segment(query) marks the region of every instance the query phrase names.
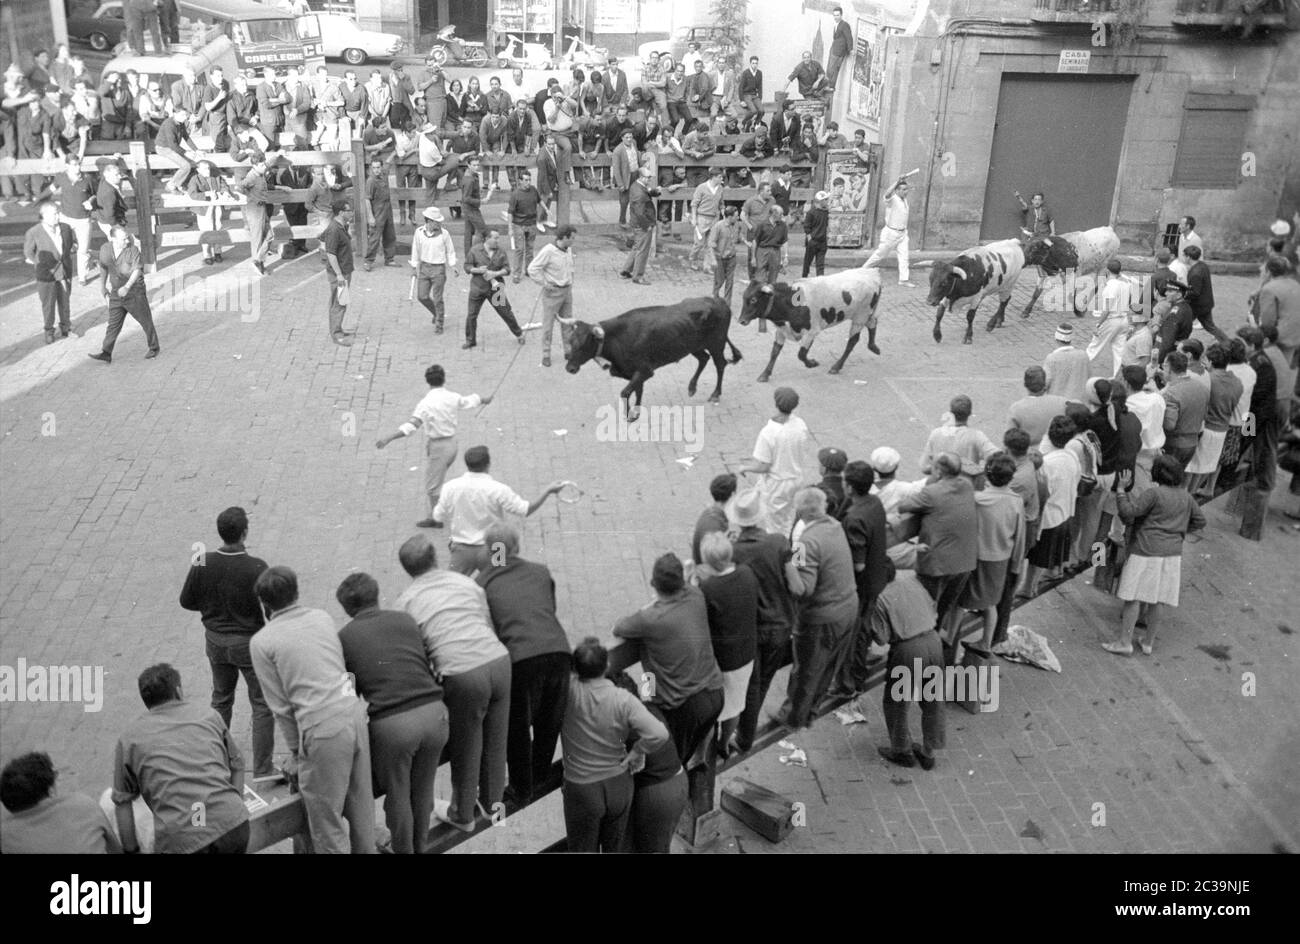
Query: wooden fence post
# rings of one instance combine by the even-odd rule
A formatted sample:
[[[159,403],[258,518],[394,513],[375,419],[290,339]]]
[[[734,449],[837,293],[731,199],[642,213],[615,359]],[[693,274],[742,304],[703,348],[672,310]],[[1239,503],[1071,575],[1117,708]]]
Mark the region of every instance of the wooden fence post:
[[[366,171],[364,146],[361,137],[353,137],[350,142],[353,165],[355,169],[353,178],[352,197],[354,220],[353,231],[354,253],[364,253],[369,237],[366,211],[365,180]]]
[[[135,166],[134,187],[136,199],[137,233],[143,270],[149,273],[156,271],[156,251],[154,231],[153,185],[144,143],[140,141],[131,141],[129,147],[130,162]]]

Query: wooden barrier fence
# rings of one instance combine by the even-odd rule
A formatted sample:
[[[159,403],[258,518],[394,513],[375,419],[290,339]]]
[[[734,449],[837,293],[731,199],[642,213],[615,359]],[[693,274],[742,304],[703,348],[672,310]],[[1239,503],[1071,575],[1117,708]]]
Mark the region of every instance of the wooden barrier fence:
[[[181,165],[170,156],[150,152],[143,141],[91,141],[82,162],[83,171],[94,172],[102,160],[114,160],[125,167],[132,191],[125,196],[128,208],[136,211],[136,234],[147,271],[155,271],[158,249],[204,245],[226,247],[248,241],[246,228],[226,225],[210,232],[165,229],[160,217],[168,213],[190,213],[211,203],[165,192],[153,175],[159,172],[178,169]],[[792,161],[788,156],[750,159],[738,153],[716,153],[704,159],[670,154],[656,155],[660,169],[684,167],[697,172],[716,166],[727,168],[776,169],[787,166],[816,180],[824,167],[807,162]],[[361,139],[353,138],[348,151],[282,150],[274,153],[294,167],[339,166],[354,179],[365,174],[366,157]],[[341,193],[352,205],[354,251],[363,251],[369,238],[363,188],[351,185]],[[0,176],[54,176],[65,170],[64,160],[23,158],[0,169]],[[530,170],[536,167],[535,154],[482,154],[482,167],[488,172]],[[203,151],[195,158],[209,161],[231,181],[240,181],[250,166],[221,151]],[[693,196],[694,184],[684,184],[679,190],[663,190],[656,203],[673,206],[668,222],[671,231]],[[281,239],[312,239],[323,229],[319,223],[292,226],[273,219],[272,236]],[[612,155],[603,152],[588,156],[575,152],[571,163],[575,173],[609,170]],[[562,174],[555,207],[556,220],[562,225],[570,220],[571,188]],[[393,201],[429,202],[432,194],[427,187],[389,187]],[[306,189],[277,189],[267,194],[266,203],[276,205],[306,202]],[[756,187],[725,186],[722,199],[739,203],[756,195]],[[814,187],[793,187],[791,203],[804,204],[811,200]],[[234,217],[246,201],[240,196],[219,203]],[[743,134],[715,137],[715,144],[737,145],[749,137]],[[295,136],[282,133],[281,145],[292,146]]]

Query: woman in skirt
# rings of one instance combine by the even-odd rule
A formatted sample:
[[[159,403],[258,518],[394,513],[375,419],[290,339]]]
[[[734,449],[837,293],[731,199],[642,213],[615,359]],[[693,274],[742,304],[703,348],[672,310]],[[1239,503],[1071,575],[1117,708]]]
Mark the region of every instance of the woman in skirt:
[[[1134,629],[1141,611],[1145,610],[1146,635],[1138,643],[1145,654],[1150,655],[1157,629],[1165,606],[1178,606],[1180,588],[1182,547],[1186,535],[1205,526],[1206,520],[1195,499],[1182,488],[1183,474],[1177,459],[1167,454],[1155,457],[1152,470],[1153,486],[1133,494],[1120,492],[1117,497],[1119,515],[1125,522],[1134,524],[1133,541],[1121,574],[1117,596],[1124,602],[1119,639],[1102,643],[1104,650],[1121,655],[1132,655]]]
[[[1009,485],[1016,472],[1016,461],[1007,452],[997,452],[985,462],[986,488],[975,493],[978,555],[976,569],[958,604],[966,610],[981,612],[984,620],[982,648],[988,652],[991,648],[997,623],[997,609],[1010,575],[1018,573],[1021,568],[1024,555],[1026,526],[1023,500],[1010,489]]]
[[[707,605],[709,628],[716,660],[723,677],[723,706],[719,718],[718,751],[725,759],[735,748],[733,743],[744,706],[757,645],[758,580],[752,570],[744,564],[734,565],[732,544],[723,532],[711,532],[703,536],[700,543],[701,564],[695,571]]]
[[[1210,365],[1210,396],[1201,436],[1195,454],[1186,467],[1188,491],[1192,494],[1211,497],[1230,423],[1243,391],[1241,380],[1226,369],[1229,359],[1227,346],[1215,343],[1206,350],[1205,359]]]
[[[190,179],[187,190],[190,199],[203,202],[193,207],[199,233],[212,233],[221,229],[224,212],[223,204],[234,199],[224,178],[216,171],[212,162],[206,159],[198,162],[195,175]],[[204,265],[210,265],[222,261],[221,245],[201,236],[201,246]]]
[[[1066,448],[1076,433],[1075,423],[1065,415],[1057,415],[1051,422],[1048,432],[1049,449],[1044,452],[1041,472],[1047,481],[1049,493],[1040,513],[1040,534],[1029,555],[1021,597],[1031,598],[1037,595],[1039,575],[1045,570],[1055,577],[1070,557],[1072,528],[1081,469],[1075,454]]]

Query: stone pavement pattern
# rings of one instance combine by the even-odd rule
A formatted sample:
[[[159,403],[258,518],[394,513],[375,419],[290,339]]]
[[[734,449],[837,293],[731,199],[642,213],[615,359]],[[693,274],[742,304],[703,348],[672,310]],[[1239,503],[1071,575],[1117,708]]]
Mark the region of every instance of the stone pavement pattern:
[[[422,450],[416,441],[374,450],[374,439],[403,421],[424,390],[422,369],[435,360],[447,366],[451,389],[486,393],[501,385],[497,402],[462,419],[461,446],[484,443],[493,450],[495,475],[529,497],[554,478],[574,478],[586,493],[577,505],[550,503],[523,526],[525,555],[549,564],[557,578],[561,619],[574,640],[590,633],[607,638],[614,620],[647,601],[650,564],[666,549],[681,553],[714,473],[747,457],[777,385],[794,385],[817,446],[837,445],[857,457],[886,442],[904,453],[903,475],[913,476],[923,439],[957,391],[974,397],[977,425],[996,438],[1024,368],[1050,351],[1056,314],[1016,317],[1029,289],[1018,291],[1006,328],[987,336],[979,318],[974,347],[964,347],[953,316],[943,345],[933,344],[923,288],[899,289],[889,272],[881,312],[880,359],[859,346],[839,378],[825,372],[846,338],[842,328],[827,333],[815,346],[823,366],[808,371],[786,350],[769,386],[754,383],[771,346],[752,326],[732,332],[746,359],[728,369],[721,404],[706,403],[714,379],[708,367],[693,401],[686,398],[687,364],[667,368],[648,383],[646,404],[690,404],[703,409],[703,442],[692,466],[684,443],[597,442],[601,408],[616,408],[618,384],[589,365],[575,378],[564,373],[555,340],[556,367],[540,369],[537,335],[519,352],[492,312],[480,317],[480,350],[460,351],[468,277],[449,278],[447,333],[435,338],[423,308],[407,299],[406,268],[357,272],[348,324],[360,332],[352,349],[336,348],[325,333],[326,290],[317,255],[276,267],[260,285],[260,317],[172,308],[157,312],[163,354],[146,363],[139,329],[129,322],[108,369],[85,358],[102,340],[104,310],[90,305],[89,288],[74,292],[75,341],[43,347],[35,297],[20,290],[6,293],[0,327],[0,471],[4,497],[0,522],[0,663],[104,665],[106,700],[97,714],[69,704],[0,704],[5,756],[39,747],[54,753],[63,788],[97,793],[108,781],[116,736],[142,710],[133,680],[144,665],[168,660],[180,669],[191,697],[206,699],[210,685],[198,617],[178,608],[176,598],[196,542],[213,546],[215,514],[226,505],[242,504],[252,519],[250,552],[299,571],[304,603],[325,608],[343,622],[332,591],[349,569],[366,569],[377,577],[387,603],[406,585],[395,552],[422,513]],[[632,307],[707,293],[709,284],[667,255],[650,267],[648,288],[617,279],[621,256],[611,238],[579,243],[576,312],[594,320]],[[1124,693],[1123,670],[1100,663],[1088,675],[1124,708],[1095,720],[1069,669],[1049,690],[1024,687],[1025,708],[1042,716],[1029,743],[1111,724],[1126,728],[1156,711],[1145,690]],[[1224,310],[1242,311],[1249,279],[1216,279]],[[509,289],[521,320],[533,312],[537,289],[526,283]],[[956,730],[945,769],[956,769],[955,750],[994,756]],[[249,743],[247,702],[240,691],[233,729],[242,746]],[[830,730],[822,722],[814,737],[867,744],[866,732]],[[1260,724],[1273,736],[1295,720],[1281,707]],[[1078,742],[1064,771],[1095,763],[1088,743]],[[1202,848],[1209,841],[1201,821],[1191,822],[1183,841]],[[1004,688],[1004,713],[1020,696],[1020,669]],[[241,251],[224,268],[248,277],[252,271]],[[1259,610],[1280,604],[1272,590],[1250,597]],[[1124,794],[1156,807],[1140,781]],[[996,756],[1010,780],[1012,744]],[[181,263],[201,278],[215,274],[189,258]],[[1223,593],[1244,593],[1235,576],[1224,580]],[[949,817],[963,834],[970,810]],[[810,740],[814,769],[826,751]],[[865,790],[845,778],[834,791]]]

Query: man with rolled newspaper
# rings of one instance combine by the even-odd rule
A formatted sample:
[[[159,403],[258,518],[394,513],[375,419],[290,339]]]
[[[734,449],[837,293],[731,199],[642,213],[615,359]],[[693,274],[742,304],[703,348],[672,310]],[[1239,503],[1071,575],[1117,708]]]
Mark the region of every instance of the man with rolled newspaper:
[[[910,210],[907,199],[910,187],[907,179],[921,170],[917,168],[899,177],[893,186],[884,194],[885,218],[877,247],[863,266],[870,267],[879,265],[891,252],[897,255],[900,285],[914,287],[909,278],[909,250],[907,230]]]

